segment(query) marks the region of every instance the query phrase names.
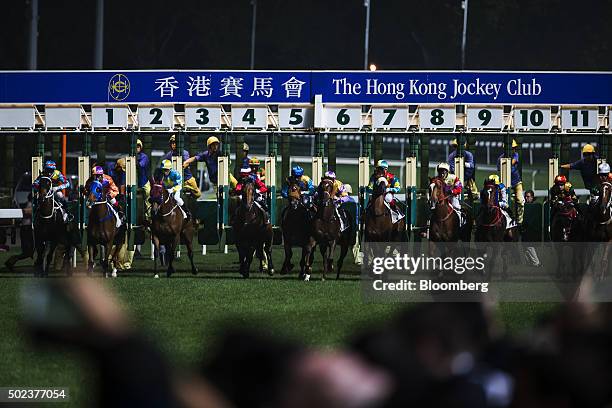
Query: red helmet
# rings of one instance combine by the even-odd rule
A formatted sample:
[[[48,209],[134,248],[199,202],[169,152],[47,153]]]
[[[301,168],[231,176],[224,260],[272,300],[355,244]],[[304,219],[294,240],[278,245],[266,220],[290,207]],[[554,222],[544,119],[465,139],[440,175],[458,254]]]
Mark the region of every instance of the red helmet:
[[[557,175],[555,178],[555,184],[564,184],[568,181],[567,180],[566,176],[562,175]]]

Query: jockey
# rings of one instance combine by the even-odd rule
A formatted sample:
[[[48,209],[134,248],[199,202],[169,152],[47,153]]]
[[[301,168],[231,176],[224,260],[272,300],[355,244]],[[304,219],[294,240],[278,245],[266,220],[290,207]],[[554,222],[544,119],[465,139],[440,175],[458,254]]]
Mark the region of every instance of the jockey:
[[[179,172],[172,168],[172,164],[171,160],[165,159],[161,163],[161,167],[163,174],[162,184],[169,194],[174,197],[174,199],[184,212],[184,218],[188,218],[190,214],[189,209],[186,207],[184,202],[180,195],[182,187],[182,178]]]
[[[304,175],[304,169],[299,166],[294,166],[291,171],[291,174],[285,182],[281,191],[281,196],[284,198],[288,198],[288,193],[289,187],[293,182],[297,182],[298,186],[299,186],[302,193],[308,196],[312,196],[315,190],[314,186],[311,179],[308,176]]]
[[[506,229],[512,228],[515,225],[513,220],[508,212],[509,205],[508,200],[508,196],[506,186],[500,180],[499,176],[496,174],[491,174],[484,182],[484,187],[480,195],[481,199],[481,209],[484,205],[484,200],[487,195],[486,190],[491,187],[493,187],[495,192],[493,199],[494,203],[499,207],[506,221]]]
[[[250,158],[248,163],[251,170],[251,175],[253,178],[257,178],[263,182],[265,183],[265,169],[261,168],[260,167],[260,161],[257,157],[254,157]]]
[[[557,175],[555,178],[553,187],[549,191],[549,195],[551,202],[561,201],[563,202],[570,201],[574,204],[578,204],[578,199],[572,186],[564,175]]]
[[[446,163],[442,162],[436,167],[437,173],[437,177],[445,183],[444,193],[450,196],[450,202],[453,208],[459,216],[461,226],[464,224],[464,218],[461,209],[459,198],[462,192],[463,188],[462,184],[459,178],[450,172],[450,166]]]
[[[348,219],[346,212],[342,209],[340,207],[342,204],[350,200],[348,193],[345,188],[344,184],[336,178],[336,175],[334,171],[328,170],[325,174],[323,178],[331,180],[334,184],[333,191],[335,192],[334,197],[334,202],[336,210],[336,214],[338,215],[341,225],[340,231],[344,231],[349,225],[347,221]]]
[[[92,170],[92,176],[87,182],[85,186],[86,194],[89,194],[90,190],[91,184],[94,180],[100,182],[103,187],[103,193],[107,198],[110,204],[118,210],[118,202],[115,197],[119,194],[119,190],[114,181],[109,175],[104,174],[103,168],[100,166],[95,166]]]
[[[393,223],[404,217],[401,211],[397,206],[394,195],[400,192],[400,181],[395,175],[388,171],[389,166],[386,160],[379,160],[377,163],[376,170],[381,170],[384,172],[383,176],[387,181],[387,186],[384,200],[389,205],[392,215]],[[374,189],[374,186],[377,181],[375,172],[371,177],[368,185],[366,189],[367,193],[372,193]]]
[[[256,205],[263,211],[264,215],[264,219],[266,224],[270,222],[265,195],[268,191],[266,185],[261,181],[257,175],[253,176],[252,172],[250,167],[244,167],[240,169],[240,179],[234,191],[237,196],[241,194],[245,184],[250,180],[254,185],[256,189],[254,199]]]
[[[594,186],[590,191],[590,197],[589,204],[593,204],[598,202],[601,189],[601,184],[606,183],[611,183],[612,185],[612,181],[610,178],[610,165],[604,161],[603,163],[599,164],[597,173],[598,177],[597,183]]]
[[[51,186],[52,191],[55,195],[56,200],[59,202],[63,209],[67,203],[67,201],[63,194],[62,190],[70,188],[70,181],[64,176],[62,172],[58,170],[55,162],[51,160],[46,160],[42,173],[33,183],[32,187],[35,191],[39,191],[41,177],[47,177],[51,179]],[[63,211],[64,222],[67,220],[67,213]]]

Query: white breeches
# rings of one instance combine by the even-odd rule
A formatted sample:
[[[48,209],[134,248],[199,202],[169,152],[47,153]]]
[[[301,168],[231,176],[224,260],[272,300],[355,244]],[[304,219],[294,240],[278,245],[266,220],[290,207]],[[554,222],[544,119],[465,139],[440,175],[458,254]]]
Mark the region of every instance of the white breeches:
[[[387,203],[391,203],[394,197],[392,193],[388,192],[387,192],[384,197],[385,202]]]
[[[457,196],[453,196],[451,200],[451,204],[452,206],[455,210],[460,211],[461,209],[461,207],[459,199]]]
[[[184,201],[182,199],[180,195],[180,189],[170,194],[172,195],[179,206],[183,206],[184,205]]]

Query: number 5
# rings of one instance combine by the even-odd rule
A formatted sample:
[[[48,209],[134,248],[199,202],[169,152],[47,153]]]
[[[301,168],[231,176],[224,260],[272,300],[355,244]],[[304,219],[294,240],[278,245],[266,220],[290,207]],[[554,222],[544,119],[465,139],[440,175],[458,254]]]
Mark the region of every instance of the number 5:
[[[295,109],[291,109],[290,116],[289,124],[292,125],[298,125],[302,123],[303,122],[303,118],[302,113],[301,115],[302,110],[298,108],[293,108]]]

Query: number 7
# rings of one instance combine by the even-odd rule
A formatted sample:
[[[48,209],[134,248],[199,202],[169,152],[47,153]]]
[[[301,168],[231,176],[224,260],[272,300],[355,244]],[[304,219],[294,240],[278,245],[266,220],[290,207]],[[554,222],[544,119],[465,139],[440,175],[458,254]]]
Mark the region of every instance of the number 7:
[[[387,115],[388,116],[384,119],[383,124],[384,126],[388,126],[390,125],[397,110],[395,109],[383,109],[383,113]]]

